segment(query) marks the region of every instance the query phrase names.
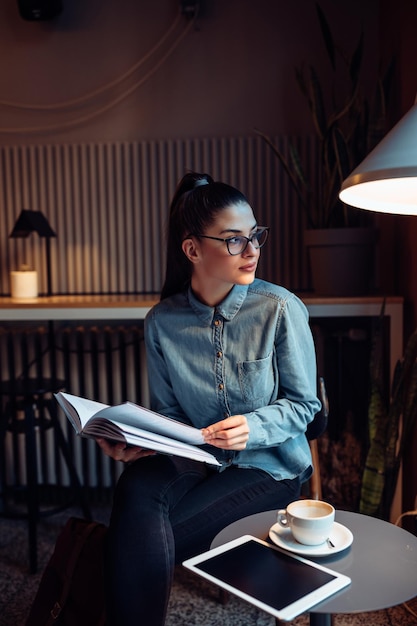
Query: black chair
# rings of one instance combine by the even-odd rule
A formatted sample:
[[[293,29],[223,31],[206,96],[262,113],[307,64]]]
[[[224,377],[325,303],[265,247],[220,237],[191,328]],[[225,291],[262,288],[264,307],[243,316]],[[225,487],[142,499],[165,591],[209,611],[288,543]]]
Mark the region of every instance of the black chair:
[[[90,509],[75,468],[69,447],[58,418],[58,408],[53,393],[57,392],[65,387],[65,381],[51,378],[26,378],[0,382],[1,411],[0,416],[0,475],[1,515],[9,517],[24,517],[28,519],[29,566],[31,574],[37,571],[37,526],[40,515],[53,514],[67,507],[69,503],[53,508],[43,508],[40,504],[39,489],[41,485],[39,474],[43,477],[46,473],[47,458],[38,458],[37,443],[37,434],[42,437],[48,429],[53,429],[55,448],[55,455],[61,453],[69,473],[70,487],[79,503],[86,518],[91,519]],[[6,469],[6,432],[12,433],[12,456],[14,480],[12,484],[8,484]],[[9,502],[12,493],[16,496],[20,491],[23,495],[24,513],[19,513],[16,507],[12,508]],[[24,457],[26,468],[26,478],[22,480],[20,468],[19,440],[22,434],[24,438]]]
[[[307,484],[307,493],[304,491],[304,495],[312,499],[322,500],[322,485],[321,481],[320,468],[318,444],[318,439],[326,430],[328,422],[329,408],[329,403],[324,378],[320,377],[318,383],[318,395],[322,405],[321,409],[315,416],[313,421],[307,427],[306,435],[309,442],[312,459],[313,473]]]

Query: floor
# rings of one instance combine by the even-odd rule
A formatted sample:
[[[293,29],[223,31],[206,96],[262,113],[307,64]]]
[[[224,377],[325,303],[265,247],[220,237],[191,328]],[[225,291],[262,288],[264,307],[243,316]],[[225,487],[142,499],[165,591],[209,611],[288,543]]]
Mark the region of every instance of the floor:
[[[39,571],[36,575],[29,575],[27,569],[27,542],[26,523],[22,520],[17,521],[0,518],[0,626],[24,626],[27,615],[38,587],[42,572],[52,552],[56,538],[67,518],[71,514],[80,515],[80,511],[70,509],[63,513],[42,519],[39,528],[38,550],[40,566]],[[230,595],[226,604],[222,603],[218,589],[181,568],[177,569],[173,587],[166,626],[275,626],[274,618],[253,606]],[[334,621],[335,626],[411,626],[417,623],[417,599],[408,603],[414,614],[409,613],[404,605],[377,612],[353,615],[336,615]],[[106,522],[109,514],[108,508],[95,507],[94,512],[95,519]],[[304,614],[289,624],[292,626],[308,626],[308,617]],[[145,626],[138,622],[138,626]]]

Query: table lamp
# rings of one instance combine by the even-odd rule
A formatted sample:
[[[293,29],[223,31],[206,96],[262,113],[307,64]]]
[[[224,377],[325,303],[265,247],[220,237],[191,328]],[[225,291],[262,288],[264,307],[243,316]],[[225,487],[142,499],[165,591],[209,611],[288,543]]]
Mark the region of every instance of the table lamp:
[[[45,238],[46,254],[47,284],[47,294],[48,296],[52,295],[51,276],[50,237],[56,237],[56,233],[54,232],[45,216],[39,211],[23,209],[20,214],[9,237],[12,238],[26,238],[33,232],[37,232],[40,238]]]
[[[360,208],[379,212],[406,215],[417,215],[417,98],[415,103],[409,111],[343,182],[339,197],[345,203]]]

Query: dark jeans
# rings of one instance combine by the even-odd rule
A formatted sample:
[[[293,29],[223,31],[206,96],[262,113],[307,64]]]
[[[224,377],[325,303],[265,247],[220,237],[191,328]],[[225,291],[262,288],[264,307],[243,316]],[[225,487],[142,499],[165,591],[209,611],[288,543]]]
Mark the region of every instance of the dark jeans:
[[[242,517],[266,510],[282,508],[300,496],[300,483],[298,479],[277,481],[261,470],[231,467],[220,473],[201,463],[175,457],[158,455],[142,459],[126,468],[117,485],[107,542],[105,568],[108,626],[160,626],[164,624],[175,565],[187,558],[208,549],[214,537],[222,528]]]

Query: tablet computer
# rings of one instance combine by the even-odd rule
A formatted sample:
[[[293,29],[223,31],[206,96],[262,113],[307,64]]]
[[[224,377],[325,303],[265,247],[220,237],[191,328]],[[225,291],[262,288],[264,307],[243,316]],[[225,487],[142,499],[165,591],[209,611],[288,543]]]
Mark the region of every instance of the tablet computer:
[[[288,621],[307,611],[320,602],[349,585],[351,581],[349,577],[299,556],[285,551],[264,541],[251,536],[246,535],[182,562],[186,568],[223,588],[281,620]]]

